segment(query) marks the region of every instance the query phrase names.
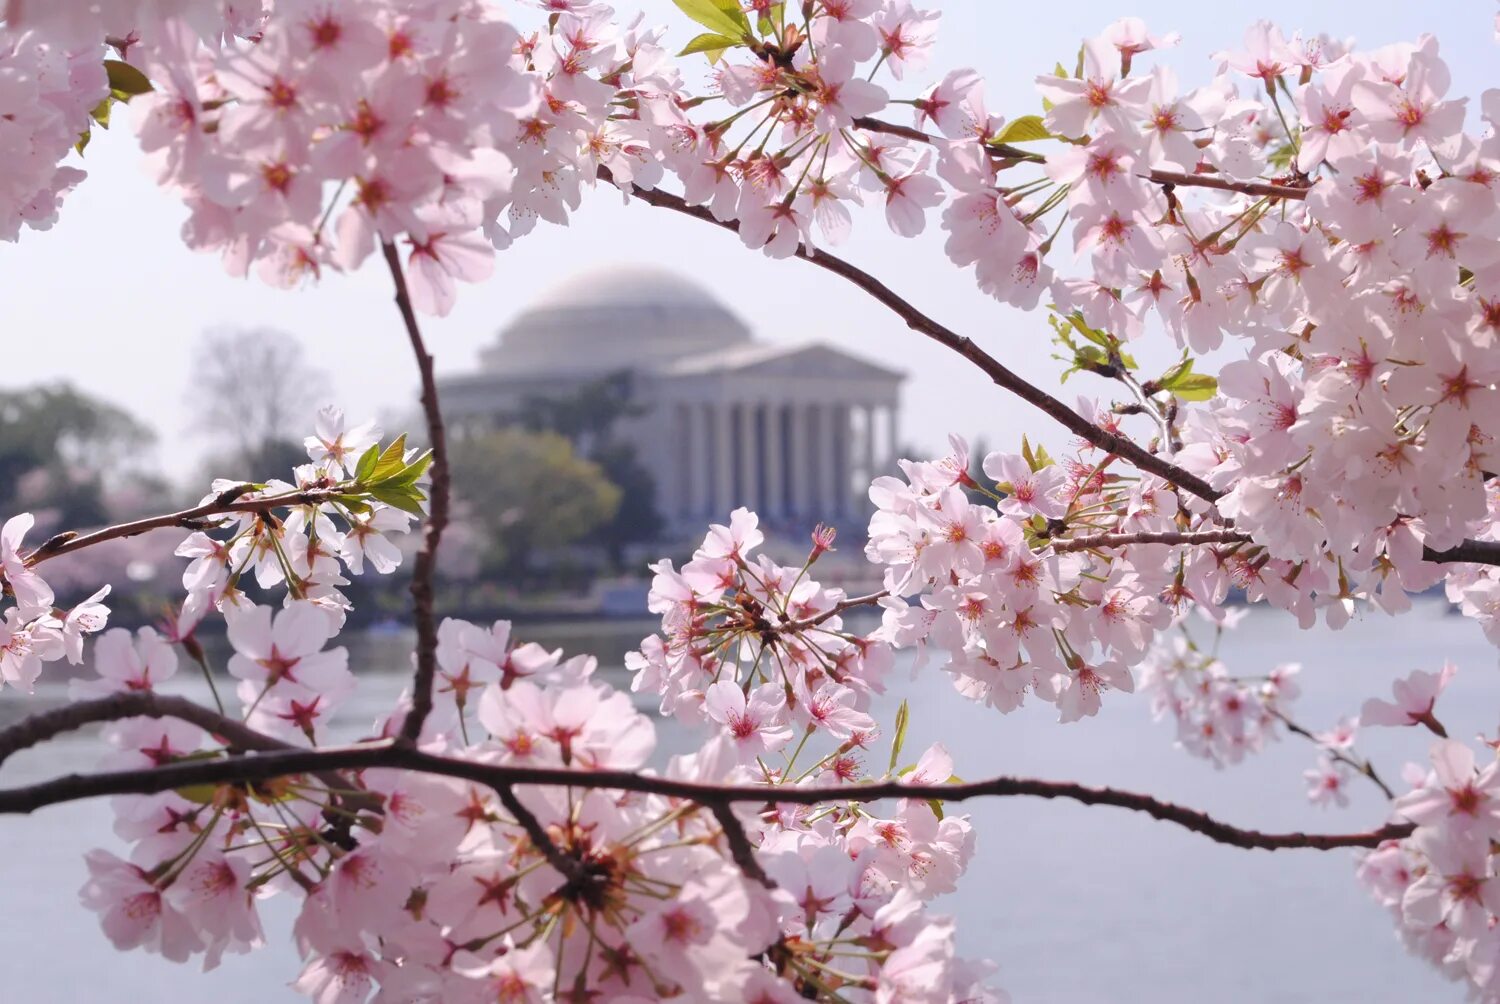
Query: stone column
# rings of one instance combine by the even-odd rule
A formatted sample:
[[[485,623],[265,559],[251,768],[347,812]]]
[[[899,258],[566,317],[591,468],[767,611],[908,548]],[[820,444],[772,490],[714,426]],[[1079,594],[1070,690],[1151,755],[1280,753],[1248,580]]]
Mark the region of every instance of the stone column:
[[[840,498],[838,487],[838,452],[839,448],[837,423],[838,411],[836,406],[826,403],[819,406],[820,413],[818,455],[816,461],[820,500],[817,516],[820,520],[830,521],[837,515]]]
[[[811,424],[809,420],[809,406],[794,402],[788,410],[790,459],[789,469],[792,504],[792,516],[805,517],[812,511],[811,492],[814,483],[810,475],[810,446]]]
[[[876,434],[876,409],[874,405],[867,405],[862,408],[864,418],[863,455],[864,472],[861,478],[862,483],[872,481],[877,475],[881,473],[877,459]]]
[[[833,440],[835,451],[834,475],[835,491],[833,502],[835,514],[842,517],[848,515],[851,490],[854,447],[851,407],[840,403],[833,410],[835,433]]]
[[[755,510],[757,504],[758,482],[755,415],[757,406],[749,403],[738,405],[739,429],[737,456],[740,477],[739,496],[733,500],[734,507],[745,506]]]
[[[711,514],[716,521],[725,520],[732,506],[731,499],[733,492],[732,443],[730,432],[731,406],[722,403],[709,406],[713,417],[714,435],[713,463],[714,477],[714,497]]]
[[[894,401],[885,408],[885,414],[887,430],[886,439],[886,454],[882,466],[888,467],[893,466],[898,456],[899,446],[897,435],[897,408]]]
[[[770,517],[779,518],[785,515],[783,468],[783,407],[778,404],[767,404],[765,408],[765,476],[766,512]]]
[[[707,419],[708,407],[696,403],[688,405],[688,422],[683,431],[688,443],[687,498],[687,515],[695,521],[710,510],[709,498],[711,494],[709,461],[712,453],[710,437],[711,432]]]

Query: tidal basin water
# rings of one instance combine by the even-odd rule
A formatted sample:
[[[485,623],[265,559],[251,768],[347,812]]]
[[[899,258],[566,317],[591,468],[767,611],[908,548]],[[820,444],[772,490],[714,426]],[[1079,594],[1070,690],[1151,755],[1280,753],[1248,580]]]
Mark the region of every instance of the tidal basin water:
[[[963,951],[999,962],[997,981],[1021,1004],[1261,1002],[1459,1002],[1465,995],[1401,949],[1386,913],[1368,900],[1353,876],[1353,852],[1248,852],[1121,810],[1020,798],[970,803],[979,845],[964,885],[937,907],[959,917]],[[1311,745],[1289,736],[1248,764],[1221,771],[1174,748],[1171,726],[1152,722],[1145,698],[1110,693],[1099,717],[1061,727],[1048,706],[1037,703],[1007,717],[961,700],[941,672],[926,670],[912,680],[904,670],[876,711],[887,721],[903,696],[912,704],[908,751],[945,741],[966,779],[1005,773],[1119,786],[1198,807],[1236,824],[1271,830],[1359,831],[1381,823],[1385,805],[1371,786],[1355,784],[1348,809],[1320,810],[1305,803],[1301,772],[1316,761]],[[93,800],[0,821],[0,1001],[39,1004],[105,1001],[252,1004],[302,1000],[286,987],[301,968],[288,938],[293,904],[284,898],[265,907],[268,947],[252,955],[230,956],[209,974],[144,954],[115,952],[77,898],[88,848],[120,849],[106,802]],[[1453,736],[1493,735],[1500,722],[1500,660],[1473,624],[1446,614],[1445,604],[1425,603],[1401,619],[1368,614],[1348,630],[1299,632],[1285,615],[1256,610],[1224,643],[1220,653],[1234,672],[1256,675],[1283,661],[1304,664],[1298,720],[1324,729],[1413,668],[1436,669],[1446,655],[1460,670],[1438,709]],[[408,641],[403,637],[367,636],[351,640],[351,666],[362,679],[360,694],[343,716],[352,729],[370,723],[406,681]],[[625,683],[620,658],[651,626],[613,623],[518,629],[523,637],[599,655],[612,681]],[[94,766],[101,748],[92,733],[17,755],[0,772],[5,787]],[[1393,782],[1405,761],[1424,758],[1426,743],[1412,730],[1372,729],[1361,733],[1361,747]],[[32,698],[0,693],[0,723],[66,696],[52,684]],[[673,725],[664,725],[661,746],[679,751],[692,741]]]

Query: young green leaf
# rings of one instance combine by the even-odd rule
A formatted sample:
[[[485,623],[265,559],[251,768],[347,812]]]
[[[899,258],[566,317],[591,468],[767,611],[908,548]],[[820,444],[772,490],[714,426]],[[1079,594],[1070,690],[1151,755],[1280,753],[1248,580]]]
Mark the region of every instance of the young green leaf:
[[[894,771],[898,762],[901,750],[904,744],[909,718],[909,709],[907,701],[903,700],[897,712],[895,719],[895,728],[892,743],[889,770]]]
[[[150,81],[141,70],[123,61],[106,59],[104,63],[110,89],[117,96],[121,96],[121,100],[127,100],[131,97],[150,92],[154,89]]]
[[[735,39],[718,33],[705,33],[697,36],[688,43],[678,55],[685,56],[700,53],[706,53],[711,62],[716,62],[723,52],[740,44]]]
[[[750,33],[750,24],[738,5],[731,0],[727,4],[711,0],[673,0],[676,6],[697,23],[709,29],[714,33],[732,38],[740,38]]]
[[[1055,138],[1045,127],[1041,116],[1030,115],[1017,118],[1007,123],[991,142],[1008,144],[1040,141]]]

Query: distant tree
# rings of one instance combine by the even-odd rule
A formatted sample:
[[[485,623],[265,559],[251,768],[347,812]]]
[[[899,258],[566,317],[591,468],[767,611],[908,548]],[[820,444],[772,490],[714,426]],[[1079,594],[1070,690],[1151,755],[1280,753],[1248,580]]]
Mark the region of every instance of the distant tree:
[[[616,569],[622,566],[624,548],[631,543],[656,539],[664,524],[656,505],[656,483],[650,472],[640,462],[634,446],[617,436],[618,422],[645,411],[636,401],[633,372],[619,370],[583,385],[571,394],[550,397],[532,396],[512,419],[529,429],[552,431],[567,438],[578,453],[597,464],[610,482],[622,490],[621,502],[614,516],[592,534],[590,540],[604,549]]]
[[[108,521],[105,486],[110,477],[123,474],[140,452],[154,440],[154,433],[125,410],[82,392],[64,382],[10,391],[0,391],[0,513],[25,508],[50,511],[58,526],[84,526]]]
[[[292,335],[273,329],[217,329],[202,335],[194,359],[194,378],[188,394],[197,428],[230,448],[229,463],[246,471],[281,471],[307,460],[300,441],[310,428],[314,410],[328,389],[328,375],[310,365],[300,344]]]
[[[455,445],[453,467],[456,493],[488,538],[487,566],[496,571],[512,575],[528,575],[538,557],[579,543],[609,523],[620,507],[622,491],[610,482],[599,465],[578,455],[567,438],[555,432],[535,432],[509,427],[466,439]]]

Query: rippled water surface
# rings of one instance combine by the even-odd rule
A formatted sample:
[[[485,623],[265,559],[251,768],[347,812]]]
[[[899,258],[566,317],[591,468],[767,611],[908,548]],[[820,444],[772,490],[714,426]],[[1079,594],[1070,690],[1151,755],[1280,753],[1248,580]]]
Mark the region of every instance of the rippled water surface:
[[[1022,1004],[1262,1002],[1459,1002],[1464,995],[1400,949],[1386,915],[1356,885],[1350,852],[1248,852],[1215,845],[1200,836],[1123,811],[1019,798],[970,804],[980,844],[966,883],[940,906],[959,917],[963,949],[1000,963],[998,981]],[[1288,738],[1248,765],[1221,772],[1172,748],[1170,727],[1152,722],[1145,699],[1111,694],[1098,718],[1062,727],[1043,705],[1005,716],[963,702],[938,672],[899,684],[876,711],[888,718],[902,696],[913,706],[909,750],[942,739],[967,779],[1005,773],[1122,786],[1205,809],[1231,822],[1266,829],[1355,830],[1379,824],[1384,809],[1374,790],[1356,786],[1350,808],[1323,812],[1304,803],[1300,772],[1315,761],[1310,746]],[[288,939],[291,901],[273,902],[265,910],[270,945],[253,956],[232,956],[207,975],[151,956],[115,952],[75,896],[86,875],[81,855],[95,845],[117,849],[106,802],[54,806],[30,817],[0,818],[0,1000],[41,1004],[102,1001],[201,1001],[242,1004],[301,1000],[285,987],[300,967]],[[1260,673],[1279,662],[1300,661],[1306,666],[1298,718],[1322,729],[1413,668],[1435,668],[1446,654],[1461,670],[1439,709],[1453,736],[1493,735],[1500,718],[1500,667],[1478,629],[1431,603],[1398,620],[1372,616],[1344,632],[1297,632],[1284,616],[1257,610],[1225,642],[1221,653],[1235,672]],[[363,687],[344,719],[354,729],[374,719],[406,681],[408,640],[368,635],[348,644]],[[650,626],[614,623],[521,629],[522,636],[596,654],[622,682],[621,657]],[[17,755],[0,773],[7,786],[93,766],[101,750],[92,733]],[[1423,756],[1423,742],[1410,730],[1369,730],[1360,741],[1389,779],[1399,777],[1402,761]],[[0,723],[65,694],[57,685],[29,699],[0,693]],[[692,739],[664,723],[661,746],[680,751]]]

